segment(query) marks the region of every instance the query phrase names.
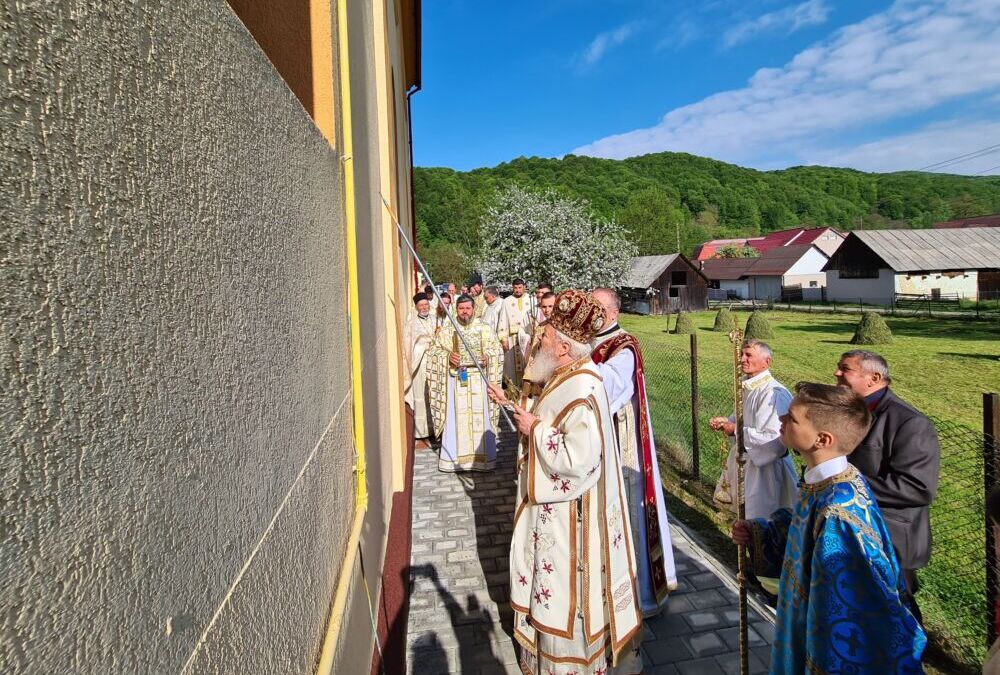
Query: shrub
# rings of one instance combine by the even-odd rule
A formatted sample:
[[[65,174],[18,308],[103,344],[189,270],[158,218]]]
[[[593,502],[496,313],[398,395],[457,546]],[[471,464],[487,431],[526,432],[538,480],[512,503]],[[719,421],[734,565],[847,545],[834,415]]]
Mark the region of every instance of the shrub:
[[[688,313],[686,312],[679,312],[677,316],[675,327],[673,331],[674,334],[685,334],[689,335],[695,333],[695,327]]]
[[[716,316],[713,328],[714,332],[719,332],[728,334],[737,328],[737,323],[735,315],[727,308],[723,307],[719,311]]]
[[[765,340],[773,338],[773,332],[769,323],[763,312],[759,311],[753,311],[750,315],[747,321],[744,334],[744,340],[754,339],[759,340]]]
[[[863,312],[851,341],[852,344],[868,345],[881,344],[887,344],[892,342],[892,333],[880,313],[867,311]]]

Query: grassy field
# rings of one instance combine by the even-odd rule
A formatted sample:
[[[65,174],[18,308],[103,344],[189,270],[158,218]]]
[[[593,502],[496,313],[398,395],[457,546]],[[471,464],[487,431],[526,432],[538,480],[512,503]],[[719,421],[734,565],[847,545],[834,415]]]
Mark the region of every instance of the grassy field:
[[[894,391],[936,420],[941,437],[943,458],[940,490],[932,510],[935,553],[930,566],[920,574],[924,586],[919,596],[938,659],[943,659],[945,672],[957,672],[959,664],[972,669],[985,650],[985,558],[983,549],[984,513],[982,489],[981,408],[983,392],[1000,390],[1000,327],[991,323],[949,319],[886,317],[895,341],[876,349],[889,361]],[[687,495],[707,505],[723,459],[721,437],[706,426],[709,417],[732,413],[732,351],[727,336],[712,331],[714,311],[692,314],[698,333],[699,454],[700,472],[691,476],[692,431],[689,336],[665,334],[666,318],[622,316],[622,324],[642,341],[654,430],[661,451],[668,451],[672,471],[683,481]],[[790,389],[799,380],[831,382],[839,354],[849,349],[858,316],[775,311],[767,314],[776,335],[769,341],[776,355],[772,373]],[[724,530],[724,519],[707,520]],[[739,313],[741,326],[748,315]]]

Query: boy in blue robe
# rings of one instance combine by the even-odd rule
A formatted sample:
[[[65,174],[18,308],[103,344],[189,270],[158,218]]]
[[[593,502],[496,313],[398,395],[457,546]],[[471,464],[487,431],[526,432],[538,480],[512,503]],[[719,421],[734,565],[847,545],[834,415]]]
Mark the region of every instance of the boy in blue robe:
[[[780,509],[768,520],[736,521],[731,532],[734,543],[749,545],[751,562],[757,574],[780,577],[776,632],[771,658],[771,673],[850,673],[855,674],[922,673],[921,660],[927,637],[908,607],[905,584],[883,518],[863,476],[847,462],[847,456],[859,445],[872,421],[865,401],[845,387],[801,382],[787,414],[780,419],[782,444],[800,453],[807,467],[795,510]]]

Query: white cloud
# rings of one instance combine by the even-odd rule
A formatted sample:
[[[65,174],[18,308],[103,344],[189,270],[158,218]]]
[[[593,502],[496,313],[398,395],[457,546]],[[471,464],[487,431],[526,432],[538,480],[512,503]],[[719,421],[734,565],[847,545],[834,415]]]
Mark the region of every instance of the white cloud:
[[[723,37],[723,43],[727,48],[749,40],[762,33],[781,31],[790,34],[802,28],[822,24],[827,20],[829,9],[823,0],[807,0],[800,4],[787,7],[783,9],[765,14],[743,22],[727,30]]]
[[[844,150],[821,150],[810,156],[807,163],[834,166],[847,166],[868,171],[895,171],[929,167],[931,171],[969,175],[1000,175],[1000,147],[984,153],[975,153],[979,149],[1000,144],[1000,121],[963,120],[929,125],[920,130],[875,141]],[[951,159],[971,155],[945,166],[934,166]]]
[[[591,42],[578,58],[579,64],[583,66],[592,66],[599,62],[608,50],[623,43],[635,34],[639,26],[638,22],[629,22],[613,30],[599,33]]]
[[[658,51],[666,49],[681,49],[696,40],[701,36],[701,31],[697,24],[689,18],[678,18],[671,23],[667,30],[667,35],[656,44],[655,49]]]
[[[821,154],[823,148],[843,147],[842,133],[869,125],[916,116],[944,103],[973,95],[989,97],[1000,91],[1000,6],[996,0],[898,0],[892,7],[861,22],[841,28],[829,38],[799,53],[783,67],[759,69],[743,88],[719,92],[700,101],[669,111],[657,125],[604,138],[573,150],[575,154],[619,158],[667,150],[682,151],[750,165],[762,165],[777,156],[801,162],[807,156]]]

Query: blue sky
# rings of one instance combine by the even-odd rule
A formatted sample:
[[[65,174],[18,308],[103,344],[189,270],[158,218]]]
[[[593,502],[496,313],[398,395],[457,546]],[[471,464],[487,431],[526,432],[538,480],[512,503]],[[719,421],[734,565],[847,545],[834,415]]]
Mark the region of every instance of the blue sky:
[[[428,0],[423,3],[423,90],[412,98],[415,164],[466,169],[493,165],[521,156],[558,157],[569,153],[618,158],[667,150],[683,151],[766,170],[801,164],[821,164],[879,171],[917,169],[1000,143],[1000,0],[842,0],[691,0],[506,0]],[[941,167],[948,172],[1000,174],[1000,147],[969,160]]]

